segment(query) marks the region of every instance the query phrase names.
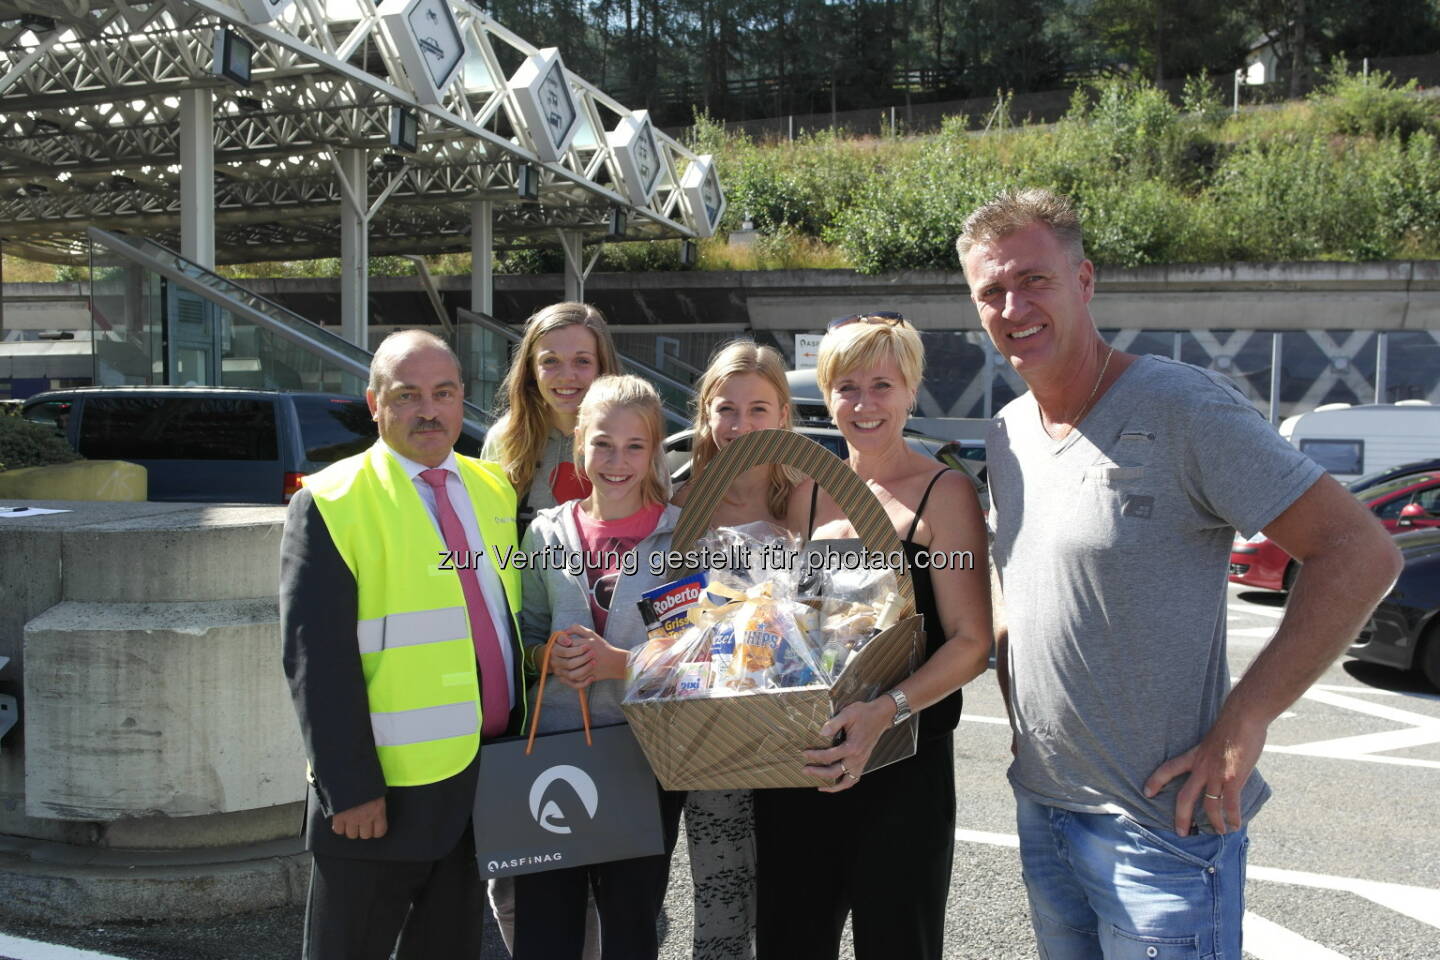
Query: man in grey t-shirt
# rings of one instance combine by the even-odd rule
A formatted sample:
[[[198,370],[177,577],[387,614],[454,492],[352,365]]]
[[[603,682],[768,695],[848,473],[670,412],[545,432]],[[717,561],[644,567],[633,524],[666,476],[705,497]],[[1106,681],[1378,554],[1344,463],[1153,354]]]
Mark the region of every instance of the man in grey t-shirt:
[[[1336,482],[1281,438],[1227,379],[1168,359],[1125,354],[1105,345],[1089,312],[1095,269],[1084,257],[1081,226],[1068,201],[1039,189],[1005,194],[970,215],[957,247],[983,327],[1031,389],[1000,412],[987,444],[995,562],[1005,600],[1005,623],[997,631],[997,665],[1014,732],[1015,760],[1011,768],[1025,877],[1036,934],[1046,960],[1190,954],[1240,960],[1246,824],[1270,793],[1255,768],[1270,722],[1304,691],[1352,639],[1399,571],[1399,556],[1382,527]],[[1225,647],[1227,561],[1234,533],[1262,530],[1304,565],[1277,633],[1232,692]]]

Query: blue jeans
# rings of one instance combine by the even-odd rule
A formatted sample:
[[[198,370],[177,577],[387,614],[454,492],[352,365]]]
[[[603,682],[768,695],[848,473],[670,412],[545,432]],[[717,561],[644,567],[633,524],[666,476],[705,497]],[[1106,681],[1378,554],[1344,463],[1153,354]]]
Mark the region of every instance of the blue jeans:
[[[1043,960],[1242,960],[1241,943],[1247,838],[1245,830],[1223,834],[1199,834],[1183,837],[1169,831],[1147,828],[1122,815],[1077,813],[1040,804],[1017,795],[1017,817],[1023,875],[1030,901],[1032,921]]]

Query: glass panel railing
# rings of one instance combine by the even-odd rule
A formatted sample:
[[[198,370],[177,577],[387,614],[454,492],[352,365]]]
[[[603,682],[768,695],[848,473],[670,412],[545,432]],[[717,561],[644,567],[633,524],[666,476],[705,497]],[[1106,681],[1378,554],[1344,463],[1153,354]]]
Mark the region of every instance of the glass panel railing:
[[[93,383],[104,386],[143,385],[164,381],[162,288],[159,275],[146,271],[99,244],[92,244],[90,252],[91,300],[91,336],[93,348]]]
[[[462,370],[467,382],[467,398],[489,411],[495,411],[504,399],[499,396],[499,386],[509,365],[513,345],[521,340],[521,332],[486,315],[462,309],[458,311],[456,352],[461,356]],[[663,371],[622,352],[620,358],[624,371],[648,380],[655,386],[662,399],[663,412],[670,429],[679,430],[691,425],[691,407],[695,393],[691,380],[683,370]]]
[[[256,389],[364,394],[372,354],[338,335],[148,239],[90,228],[97,383],[203,384]],[[466,402],[466,434],[478,442],[494,418],[481,406]]]
[[[466,399],[494,416],[503,404],[500,388],[509,365],[514,346],[521,338],[520,333],[486,315],[460,308],[457,312],[453,347],[460,359],[462,373],[466,386]]]
[[[186,292],[178,295],[189,301],[195,294],[214,309],[212,321],[220,324],[222,348],[220,385],[285,390],[307,390],[353,394],[364,393],[371,353],[319,325],[195,263],[149,239],[91,228],[89,232],[94,243],[127,259],[132,264],[163,277]]]

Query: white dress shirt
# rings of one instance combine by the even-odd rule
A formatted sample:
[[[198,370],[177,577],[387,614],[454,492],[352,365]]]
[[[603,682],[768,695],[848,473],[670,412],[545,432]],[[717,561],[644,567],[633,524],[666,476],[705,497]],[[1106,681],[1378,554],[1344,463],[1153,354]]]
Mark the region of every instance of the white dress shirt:
[[[503,654],[512,707],[517,702],[514,680],[514,653],[511,642],[511,618],[503,585],[495,568],[493,555],[489,554],[480,531],[471,499],[458,472],[453,450],[439,468],[447,471],[446,492],[464,530],[472,556],[486,556],[490,562],[475,562],[474,567]],[[434,489],[420,474],[429,468],[398,453],[380,439],[379,444],[403,468],[414,484],[443,544],[444,536],[439,523]]]

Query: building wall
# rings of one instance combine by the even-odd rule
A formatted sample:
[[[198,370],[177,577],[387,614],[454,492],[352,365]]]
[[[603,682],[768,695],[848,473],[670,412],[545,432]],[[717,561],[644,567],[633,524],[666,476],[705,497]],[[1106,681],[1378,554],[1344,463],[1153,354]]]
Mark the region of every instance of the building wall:
[[[1170,355],[1227,374],[1267,413],[1271,389],[1272,334],[1282,334],[1279,397],[1282,417],[1325,403],[1419,398],[1440,402],[1440,261],[1396,261],[1379,263],[1189,264],[1099,271],[1092,311],[1107,339],[1121,349]],[[833,317],[869,310],[899,310],[918,326],[926,342],[929,371],[921,398],[921,411],[928,416],[987,416],[1025,386],[996,356],[979,328],[962,274],[957,271],[918,271],[872,277],[845,270],[759,272],[693,272],[591,275],[585,296],[608,316],[623,348],[651,362],[657,349],[671,351],[690,366],[703,367],[712,349],[731,336],[752,335],[792,356],[796,332],[820,332]],[[373,279],[370,298],[372,331],[438,321],[415,278]],[[320,323],[338,324],[339,288],[335,280],[264,280],[249,287]],[[564,297],[560,276],[497,276],[494,309],[498,320],[518,324],[538,309]],[[448,311],[470,306],[468,277],[443,277],[438,281]],[[25,285],[31,298],[42,294]]]

